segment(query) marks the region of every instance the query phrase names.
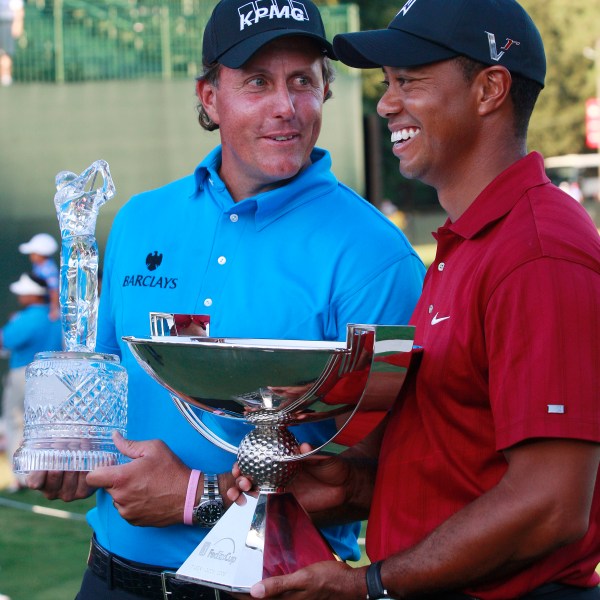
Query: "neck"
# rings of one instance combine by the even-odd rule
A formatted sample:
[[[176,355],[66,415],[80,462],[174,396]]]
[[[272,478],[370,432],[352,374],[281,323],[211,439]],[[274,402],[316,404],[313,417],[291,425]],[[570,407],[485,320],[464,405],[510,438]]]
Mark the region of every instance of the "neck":
[[[228,177],[227,171],[222,168],[219,171],[219,175],[224,183],[232,198],[236,203],[248,198],[253,197],[265,192],[287,185],[293,178],[271,182],[256,182],[248,179],[240,180],[235,177]]]
[[[479,195],[497,176],[526,155],[526,147],[516,147],[510,151],[498,151],[486,153],[478,153],[470,163],[463,164],[460,172],[452,173],[447,180],[436,186],[439,202],[453,223],[460,218],[472,204]]]

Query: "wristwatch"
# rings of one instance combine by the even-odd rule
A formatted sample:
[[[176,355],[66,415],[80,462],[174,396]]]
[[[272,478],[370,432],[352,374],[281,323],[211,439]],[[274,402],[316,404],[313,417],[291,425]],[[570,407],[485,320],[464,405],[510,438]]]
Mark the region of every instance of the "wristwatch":
[[[384,587],[381,578],[381,565],[383,561],[379,561],[371,564],[368,568],[366,573],[367,595],[367,600],[389,599],[392,598]]]
[[[203,492],[198,505],[193,508],[193,523],[203,527],[213,527],[225,512],[223,500],[219,492],[218,482],[218,478],[216,474],[208,474],[204,473],[204,483]]]

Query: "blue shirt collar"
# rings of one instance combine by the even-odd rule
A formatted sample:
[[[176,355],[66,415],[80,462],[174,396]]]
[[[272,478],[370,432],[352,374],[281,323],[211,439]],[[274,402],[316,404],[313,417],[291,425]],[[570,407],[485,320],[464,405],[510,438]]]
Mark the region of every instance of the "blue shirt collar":
[[[286,185],[245,199],[235,203],[218,173],[221,162],[221,146],[216,146],[198,166],[194,173],[194,180],[195,184],[194,197],[206,191],[220,204],[225,213],[232,213],[253,212],[257,230],[264,228],[284,214],[305,203],[316,199],[332,191],[339,183],[331,171],[331,157],[328,151],[315,147],[311,154],[312,164],[301,172]]]

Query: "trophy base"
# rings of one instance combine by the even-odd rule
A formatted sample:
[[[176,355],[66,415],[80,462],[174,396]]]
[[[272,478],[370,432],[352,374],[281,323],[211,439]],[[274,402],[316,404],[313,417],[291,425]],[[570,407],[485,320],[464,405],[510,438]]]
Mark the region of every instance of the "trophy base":
[[[15,452],[13,459],[13,469],[16,474],[26,474],[32,471],[90,471],[98,467],[122,464],[125,459],[110,440],[99,440],[59,438],[61,439],[38,439],[31,441],[25,441],[21,447]]]
[[[330,547],[315,527],[307,514],[291,493],[261,493],[258,499],[245,494],[246,502],[243,506],[233,504],[178,570],[175,578],[231,592],[249,593],[251,587],[264,578],[291,573],[316,562],[336,559]]]
[[[13,458],[14,472],[22,474],[37,470],[78,471],[89,471],[101,466],[120,464],[124,460],[112,441],[112,431],[126,432],[127,373],[116,355],[71,351],[67,352],[43,352],[35,354],[35,360],[27,366],[25,383],[23,443]]]

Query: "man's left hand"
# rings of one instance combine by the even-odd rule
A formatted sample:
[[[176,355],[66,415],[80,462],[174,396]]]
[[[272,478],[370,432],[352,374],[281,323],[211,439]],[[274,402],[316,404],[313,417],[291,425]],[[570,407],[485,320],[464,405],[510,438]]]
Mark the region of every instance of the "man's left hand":
[[[366,585],[366,568],[353,568],[342,562],[332,560],[316,563],[289,575],[273,577],[259,582],[251,588],[251,598],[285,598],[285,600],[313,600],[317,598],[321,600],[364,600],[367,594]]]

